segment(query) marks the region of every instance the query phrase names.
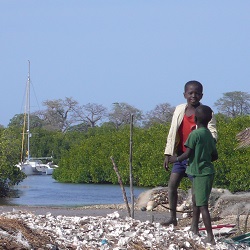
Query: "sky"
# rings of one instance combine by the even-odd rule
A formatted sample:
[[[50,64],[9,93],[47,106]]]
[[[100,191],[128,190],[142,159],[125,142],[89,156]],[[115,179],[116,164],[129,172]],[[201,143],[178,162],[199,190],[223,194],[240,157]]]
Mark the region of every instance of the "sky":
[[[32,87],[36,102],[34,110],[44,109],[42,103],[47,100],[56,100],[71,97],[81,105],[92,103],[100,104],[111,110],[113,103],[125,102],[145,112],[152,110],[159,104],[168,103],[173,106],[186,102],[183,96],[183,87],[188,80],[198,80],[204,85],[204,94],[202,103],[210,106],[216,111],[214,104],[225,92],[240,91],[250,93],[250,0],[233,1],[229,0],[211,1],[192,0],[188,1],[144,0],[57,0],[0,0],[0,70],[1,92],[0,104],[1,108],[0,117],[0,124],[6,127],[15,114],[23,113],[25,87],[28,74],[28,59],[30,63],[30,72]]]

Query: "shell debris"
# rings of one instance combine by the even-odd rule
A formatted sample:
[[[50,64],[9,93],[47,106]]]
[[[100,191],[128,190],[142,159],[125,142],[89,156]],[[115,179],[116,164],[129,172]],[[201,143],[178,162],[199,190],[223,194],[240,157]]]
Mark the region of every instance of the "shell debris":
[[[98,249],[102,250],[109,249],[117,250],[128,249],[155,249],[159,250],[168,249],[204,249],[207,247],[210,249],[233,249],[225,242],[218,242],[215,246],[205,246],[202,240],[204,238],[193,235],[188,229],[176,229],[172,226],[166,227],[161,226],[160,223],[150,223],[149,221],[143,222],[128,217],[121,219],[117,211],[113,213],[109,214],[105,217],[99,216],[86,216],[82,217],[74,216],[53,216],[49,213],[45,215],[35,215],[31,213],[20,211],[12,211],[14,212],[2,213],[0,216],[0,249],[42,249],[48,250],[67,249],[83,250],[88,249]],[[6,248],[6,242],[11,239],[12,245],[10,248]],[[236,249],[248,249],[243,246],[238,245]],[[18,248],[16,248],[13,244],[18,241]],[[12,226],[6,226],[11,224],[12,221]],[[8,220],[8,224],[4,222]]]

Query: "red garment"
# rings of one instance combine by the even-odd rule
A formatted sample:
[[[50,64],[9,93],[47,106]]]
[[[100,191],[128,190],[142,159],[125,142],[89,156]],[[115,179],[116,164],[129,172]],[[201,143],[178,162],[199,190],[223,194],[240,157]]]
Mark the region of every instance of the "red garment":
[[[196,125],[194,117],[196,116],[194,114],[190,116],[189,117],[185,114],[181,124],[178,130],[179,138],[180,136],[180,141],[178,147],[182,152],[184,152],[186,151],[186,147],[184,145],[191,131],[196,129]]]

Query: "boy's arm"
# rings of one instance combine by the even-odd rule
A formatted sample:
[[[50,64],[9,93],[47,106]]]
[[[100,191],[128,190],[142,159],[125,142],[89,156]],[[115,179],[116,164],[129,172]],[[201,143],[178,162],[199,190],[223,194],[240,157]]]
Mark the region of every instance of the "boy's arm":
[[[185,152],[181,155],[177,157],[175,156],[171,156],[168,158],[170,163],[173,163],[179,161],[177,162],[182,162],[184,160],[188,159],[189,157],[192,153],[192,149],[188,147],[187,147]]]
[[[208,128],[210,131],[212,135],[216,142],[217,142],[218,137],[217,133],[216,120],[213,112],[212,114],[212,118],[209,122],[208,124]]]
[[[218,159],[218,153],[216,149],[212,154],[211,157],[211,161],[214,161]]]
[[[169,159],[170,155],[165,155],[164,164],[163,162],[163,167],[164,167],[167,172],[169,168],[168,164],[169,162]]]

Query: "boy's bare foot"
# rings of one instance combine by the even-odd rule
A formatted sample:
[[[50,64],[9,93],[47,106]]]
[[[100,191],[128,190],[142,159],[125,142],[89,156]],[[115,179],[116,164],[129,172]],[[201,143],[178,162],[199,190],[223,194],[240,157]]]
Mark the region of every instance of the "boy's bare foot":
[[[200,235],[199,230],[195,230],[191,228],[190,231],[194,233],[193,234],[197,235],[197,236],[201,237],[201,233]]]
[[[204,243],[208,243],[212,245],[216,245],[216,243],[214,237],[212,237],[208,236],[204,241]]]
[[[168,226],[172,224],[175,226],[177,226],[177,220],[175,219],[170,218],[169,220],[161,222],[160,224],[163,226]]]

